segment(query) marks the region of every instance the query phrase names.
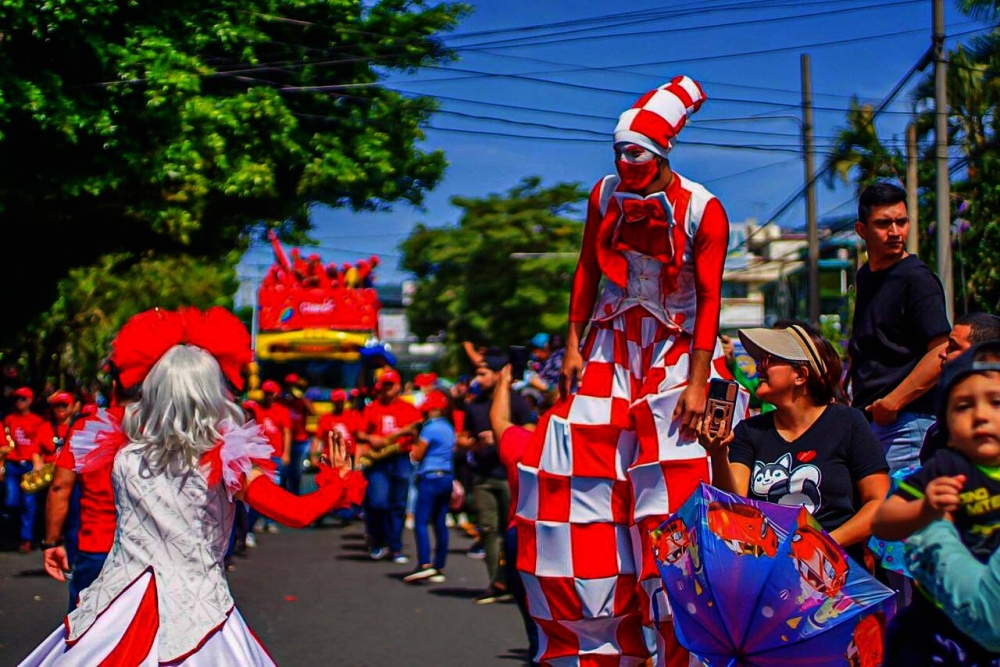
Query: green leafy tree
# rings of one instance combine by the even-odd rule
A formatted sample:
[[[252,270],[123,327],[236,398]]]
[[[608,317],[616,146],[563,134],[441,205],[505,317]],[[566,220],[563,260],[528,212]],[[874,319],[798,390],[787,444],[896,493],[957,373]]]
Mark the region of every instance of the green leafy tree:
[[[159,257],[151,254],[136,258],[123,253],[103,256],[97,265],[71,269],[69,275],[58,283],[58,299],[45,315],[46,326],[39,331],[40,335],[25,348],[23,361],[34,377],[62,378],[70,383],[76,378],[94,378],[110,351],[110,342],[127,319],[137,312],[156,307],[171,309],[189,305],[204,308],[215,306],[232,307],[232,296],[237,286],[235,270],[236,253],[232,253],[228,262],[208,261],[187,255]]]
[[[463,339],[496,346],[521,344],[537,331],[562,332],[566,327],[570,284],[582,238],[581,205],[588,194],[575,183],[543,187],[538,177],[527,178],[508,192],[481,198],[454,197],[451,203],[463,210],[456,227],[432,228],[419,224],[401,246],[403,257],[401,265],[417,277],[416,293],[407,311],[413,331],[421,337],[443,334],[453,353]]]
[[[954,165],[952,180],[952,240],[956,309],[959,313],[977,310],[997,313],[1000,308],[1000,191],[996,185],[1000,176],[1000,155],[997,150],[998,128],[997,108],[1000,103],[1000,78],[995,74],[1000,63],[1000,40],[996,32],[973,42],[969,48],[961,46],[950,52],[947,85],[949,104],[948,132],[950,145],[960,150],[961,161]],[[920,181],[922,187],[920,219],[933,224],[935,218],[933,125],[933,77],[927,76],[919,84],[912,96],[918,107],[931,110],[921,112],[917,119],[918,130],[926,145]],[[936,237],[930,233],[922,236],[921,253],[934,265]]]
[[[380,209],[398,201],[418,203],[441,178],[446,162],[441,152],[421,150],[422,128],[435,107],[428,98],[404,97],[377,84],[390,71],[410,71],[451,58],[437,35],[452,28],[467,8],[460,4],[428,4],[420,0],[177,0],[165,3],[152,0],[8,0],[0,4],[0,165],[0,224],[5,236],[5,272],[18,288],[5,292],[0,347],[49,331],[38,319],[64,291],[59,285],[73,267],[102,267],[122,256],[178,256],[190,252],[213,263],[246,246],[248,230],[262,222],[293,236],[309,228],[309,208],[316,204]]]

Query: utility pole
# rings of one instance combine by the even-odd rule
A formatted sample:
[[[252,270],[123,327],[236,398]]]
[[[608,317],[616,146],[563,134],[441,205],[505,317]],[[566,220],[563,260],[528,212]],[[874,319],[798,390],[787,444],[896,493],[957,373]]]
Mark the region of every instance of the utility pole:
[[[906,139],[906,182],[908,215],[910,220],[910,231],[907,241],[907,252],[917,257],[919,245],[918,203],[918,167],[917,134],[916,124],[912,122],[907,126]]]
[[[803,154],[806,188],[806,207],[808,254],[808,308],[809,320],[813,325],[818,326],[821,312],[819,281],[819,245],[814,163],[813,112],[810,59],[808,53],[800,55],[803,121],[802,128]]]
[[[935,98],[936,208],[937,271],[943,287],[947,314],[950,320],[954,318],[954,293],[951,246],[950,189],[948,162],[948,112],[946,79],[947,71],[945,48],[944,9],[943,0],[933,0],[933,30]]]

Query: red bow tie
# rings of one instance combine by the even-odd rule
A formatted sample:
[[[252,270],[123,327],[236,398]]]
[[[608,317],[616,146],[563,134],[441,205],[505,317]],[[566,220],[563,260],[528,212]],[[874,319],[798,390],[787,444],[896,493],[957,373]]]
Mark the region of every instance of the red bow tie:
[[[666,212],[662,204],[659,200],[624,198],[621,202],[623,214],[627,222],[636,222],[647,218],[651,221],[655,221],[665,223],[667,220]]]

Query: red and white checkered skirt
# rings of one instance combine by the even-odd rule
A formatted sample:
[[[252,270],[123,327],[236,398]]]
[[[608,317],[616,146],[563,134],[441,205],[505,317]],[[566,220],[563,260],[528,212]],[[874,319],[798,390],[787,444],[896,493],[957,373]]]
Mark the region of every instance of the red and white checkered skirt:
[[[650,656],[641,626],[669,627],[669,611],[654,562],[648,533],[683,503],[700,482],[710,480],[710,461],[697,441],[682,440],[671,414],[687,382],[691,336],[668,328],[642,308],[634,307],[610,320],[593,323],[584,346],[585,363],[578,393],[552,409],[541,422],[519,466],[519,492],[516,520],[518,540],[517,566],[527,591],[529,611],[540,630],[539,663],[557,665],[637,665]],[[712,376],[730,378],[719,345],[712,366]],[[737,414],[745,414],[747,396],[742,392]]]

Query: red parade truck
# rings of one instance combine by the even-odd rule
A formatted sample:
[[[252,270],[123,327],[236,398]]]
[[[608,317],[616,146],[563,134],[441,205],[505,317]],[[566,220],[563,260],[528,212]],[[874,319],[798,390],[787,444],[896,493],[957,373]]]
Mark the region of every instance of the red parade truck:
[[[340,266],[324,264],[317,254],[302,258],[298,249],[293,250],[290,259],[273,232],[269,235],[277,259],[258,288],[254,325],[254,344],[256,363],[250,377],[251,397],[256,395],[261,382],[270,379],[282,382],[287,375],[294,374],[309,382],[305,396],[312,401],[318,415],[330,411],[329,395],[332,388],[360,388],[367,377],[368,361],[385,353],[379,342],[378,320],[381,305],[373,283],[372,271],[378,264],[377,256]],[[308,425],[310,432],[314,432],[316,417],[312,417]]]

